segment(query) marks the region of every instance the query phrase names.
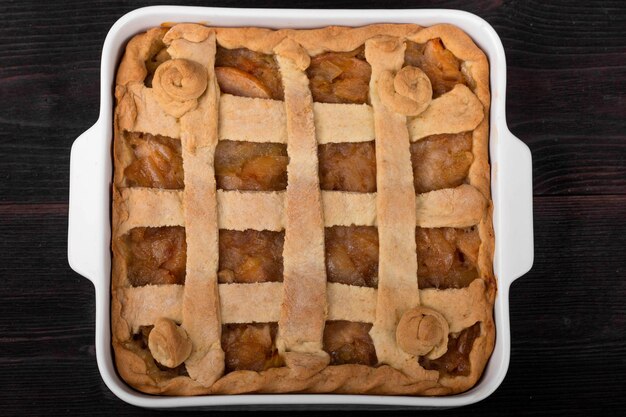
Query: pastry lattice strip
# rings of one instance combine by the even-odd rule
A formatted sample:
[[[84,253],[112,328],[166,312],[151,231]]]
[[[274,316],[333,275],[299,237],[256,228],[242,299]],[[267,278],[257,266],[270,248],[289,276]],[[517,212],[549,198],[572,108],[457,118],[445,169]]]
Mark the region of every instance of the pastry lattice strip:
[[[283,290],[279,329],[276,345],[290,368],[301,368],[298,354],[313,355],[325,366],[328,362],[328,356],[321,350],[325,322],[326,280],[326,270],[324,260],[324,223],[318,173],[317,147],[315,133],[312,97],[308,87],[309,81],[300,63],[292,58],[291,51],[300,49],[298,45],[287,39],[276,47],[281,52],[276,55],[284,87],[288,162],[287,170],[288,180],[284,204],[285,234],[283,253]]]
[[[276,282],[247,284],[219,284],[220,306],[223,323],[257,323],[278,322],[280,315],[280,306],[284,284]],[[156,286],[150,285],[142,287],[127,287],[116,290],[116,295],[123,306],[122,315],[134,333],[138,331],[139,327],[152,325],[160,317],[166,316],[178,322],[182,321],[182,316],[184,285],[166,285]],[[485,295],[485,283],[481,280],[475,280],[467,288],[442,290],[432,289],[423,289],[419,290],[421,304],[441,312],[450,324],[450,331],[454,333],[459,332],[477,322],[486,320],[489,313],[489,303]],[[377,289],[366,287],[359,287],[336,283],[327,283],[328,320],[343,320],[373,323],[376,317]]]
[[[253,229],[258,230],[280,231],[284,229],[284,192],[265,192],[227,191],[217,190],[218,225],[220,229],[237,230]],[[486,200],[479,191],[470,185],[465,184],[458,187],[433,191],[416,196],[416,227],[468,227],[478,224],[483,217],[487,204]],[[136,227],[185,226],[182,200],[183,192],[172,190],[160,190],[149,188],[126,188],[121,191],[122,209],[125,213],[125,219],[117,230],[119,237]],[[376,193],[354,193],[334,191],[321,191],[325,227],[354,225],[361,226],[377,226]]]
[[[219,127],[218,136],[220,140],[225,139],[237,141],[283,143],[287,142],[285,105],[283,101],[242,97],[223,94],[219,100]],[[483,117],[483,111],[480,102],[467,87],[461,86],[434,100],[424,113],[410,120],[408,124],[411,141],[416,141],[430,135],[459,133],[472,130],[479,124]],[[315,102],[313,108],[317,144],[352,142],[367,142],[375,139],[372,107],[368,105],[324,103]],[[134,124],[127,127],[129,131],[157,134],[174,138],[180,138],[180,130],[175,118],[165,112],[160,108],[152,90],[142,85],[135,84],[130,88],[138,108],[138,116]],[[448,110],[459,106],[464,111],[457,113]],[[149,123],[153,118],[161,121],[157,124]]]
[[[168,52],[175,59],[169,62],[173,65],[181,62],[199,73],[199,79],[206,77],[205,87],[199,94],[190,96],[184,104],[197,100],[194,107],[180,117],[180,125],[182,156],[185,175],[185,188],[182,194],[183,210],[186,231],[187,251],[186,276],[183,297],[182,326],[193,343],[191,353],[185,361],[186,369],[192,378],[205,386],[210,386],[222,376],[224,367],[224,354],[219,343],[221,336],[221,324],[219,312],[219,299],[208,295],[217,294],[218,240],[216,183],[213,165],[213,159],[217,142],[217,108],[219,97],[219,89],[215,80],[214,67],[216,44],[214,33],[206,29],[200,33],[200,38],[189,38],[187,33],[172,29],[163,40],[169,45]],[[172,76],[177,77],[181,69],[173,67]],[[166,84],[161,94],[167,94]],[[181,105],[174,100],[174,107]]]

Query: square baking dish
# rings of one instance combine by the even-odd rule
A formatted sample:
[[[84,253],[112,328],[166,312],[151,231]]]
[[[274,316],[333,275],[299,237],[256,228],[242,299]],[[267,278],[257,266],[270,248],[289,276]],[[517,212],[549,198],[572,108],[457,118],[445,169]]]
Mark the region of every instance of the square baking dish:
[[[527,146],[509,132],[505,118],[506,61],[502,44],[493,28],[481,18],[466,12],[451,10],[330,10],[242,9],[165,6],[138,9],[123,16],[111,28],[104,43],[101,65],[101,102],[99,120],[73,143],[71,154],[68,257],[71,268],[92,281],[96,291],[96,350],[98,367],[106,384],[113,393],[126,402],[143,407],[158,408],[296,404],[392,406],[442,408],[461,406],[477,402],[489,396],[504,379],[510,359],[510,340],[508,295],[510,284],[529,270],[533,262],[532,179],[531,155]],[[490,157],[495,239],[494,270],[498,283],[494,312],[496,327],[496,345],[481,380],[472,389],[464,393],[445,397],[428,397],[316,394],[248,395],[223,395],[188,397],[162,397],[143,394],[126,385],[116,373],[111,343],[110,317],[111,229],[110,218],[112,170],[111,146],[113,137],[113,91],[116,69],[126,43],[133,35],[165,22],[192,22],[216,26],[252,26],[274,28],[312,28],[332,25],[361,26],[376,23],[414,23],[425,27],[439,23],[453,24],[465,31],[486,54],[490,62],[491,106],[490,117]]]

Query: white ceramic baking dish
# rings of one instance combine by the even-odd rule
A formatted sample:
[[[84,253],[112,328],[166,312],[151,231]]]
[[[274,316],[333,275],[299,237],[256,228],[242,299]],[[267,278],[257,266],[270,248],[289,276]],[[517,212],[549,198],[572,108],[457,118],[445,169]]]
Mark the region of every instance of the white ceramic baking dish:
[[[138,406],[160,408],[290,404],[333,405],[348,404],[425,407],[454,407],[474,403],[487,397],[500,385],[507,371],[510,358],[510,340],[508,295],[511,282],[531,269],[534,254],[533,243],[531,154],[527,146],[509,132],[505,118],[506,63],[502,44],[494,29],[482,19],[466,12],[449,10],[307,10],[241,9],[159,6],[139,9],[125,15],[113,25],[104,42],[101,65],[101,102],[99,120],[73,143],[71,154],[68,256],[71,268],[92,281],[96,291],[96,349],[98,366],[105,383],[120,399]],[[482,378],[474,388],[464,393],[447,397],[373,396],[365,395],[250,395],[182,397],[161,397],[142,394],[127,386],[117,374],[114,367],[110,327],[110,195],[112,176],[112,159],[111,155],[113,96],[115,70],[127,41],[134,35],[164,22],[195,22],[218,26],[254,26],[276,28],[310,28],[331,25],[359,26],[375,23],[414,23],[425,26],[441,23],[454,24],[467,32],[485,52],[490,60],[492,104],[491,109],[490,152],[496,245],[494,265],[498,283],[498,291],[494,309],[497,335],[495,349]]]

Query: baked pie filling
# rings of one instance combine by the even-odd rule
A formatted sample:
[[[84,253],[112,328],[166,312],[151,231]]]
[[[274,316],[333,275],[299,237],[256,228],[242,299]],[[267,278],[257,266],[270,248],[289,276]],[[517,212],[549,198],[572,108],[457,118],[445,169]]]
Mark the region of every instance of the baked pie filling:
[[[309,66],[306,71],[312,96],[314,102],[329,103],[363,104],[368,102],[369,82],[371,75],[371,66],[367,63],[364,53],[364,45],[350,52],[329,52],[320,54],[312,58]]]
[[[287,185],[287,169],[288,159],[286,146],[281,144],[265,143],[238,142],[227,140],[223,140],[218,143],[215,154],[215,172],[217,188],[222,190],[275,191],[285,190]]]
[[[128,270],[127,277],[130,285],[135,286],[174,284],[183,285],[185,280],[186,266],[186,252],[185,231],[182,226],[152,228],[148,227],[139,227],[131,229],[124,237],[127,254],[126,262]]]
[[[325,324],[323,341],[324,351],[330,355],[330,365],[357,364],[375,366],[377,362],[375,348],[369,333],[372,325],[368,323],[364,323],[345,321],[330,321]]]
[[[283,262],[282,255],[284,240],[284,232],[261,231],[251,230],[240,231],[226,230],[219,230],[219,259],[218,282],[225,283],[283,282]]]
[[[340,283],[348,285],[377,288],[378,278],[378,261],[379,257],[378,234],[376,227],[370,226],[334,226],[325,229],[325,256],[327,279],[330,282]]]
[[[180,144],[179,140],[158,135],[145,134],[136,132],[125,132],[126,143],[132,150],[132,160],[124,170],[124,176],[129,187],[146,187],[172,189],[184,189],[184,179]]]
[[[367,27],[308,30],[222,29],[182,23],[171,28],[155,28],[132,39],[118,70],[114,152],[115,158],[113,221],[112,327],[118,372],[130,385],[149,394],[182,395],[258,392],[321,392],[424,395],[445,395],[465,391],[477,382],[492,351],[495,334],[492,313],[495,285],[491,262],[493,248],[487,155],[488,67],[484,54],[461,31],[451,26],[378,25]]]
[[[375,145],[373,141],[360,143],[331,143],[318,146],[320,189],[328,191],[341,191],[367,193],[376,192],[376,168]]]
[[[260,372],[271,368],[284,366],[284,363],[277,350],[275,345],[275,341],[277,332],[277,323],[256,323],[252,324],[227,324],[222,327],[221,346],[225,354],[225,372],[244,370]]]

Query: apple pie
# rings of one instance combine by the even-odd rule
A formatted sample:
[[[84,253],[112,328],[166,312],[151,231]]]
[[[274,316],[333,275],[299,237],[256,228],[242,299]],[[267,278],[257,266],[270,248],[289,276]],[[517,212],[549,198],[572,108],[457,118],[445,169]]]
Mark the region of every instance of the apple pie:
[[[494,242],[488,154],[489,66],[485,55],[462,30],[450,25],[383,24],[361,27],[328,27],[310,30],[208,27],[192,23],[150,29],[130,39],[117,71],[115,93],[111,308],[112,340],[118,374],[130,385],[143,392],[166,395],[265,393],[329,393],[403,395],[449,395],[470,389],[479,380],[494,347],[493,307],[496,285],[492,264]]]

